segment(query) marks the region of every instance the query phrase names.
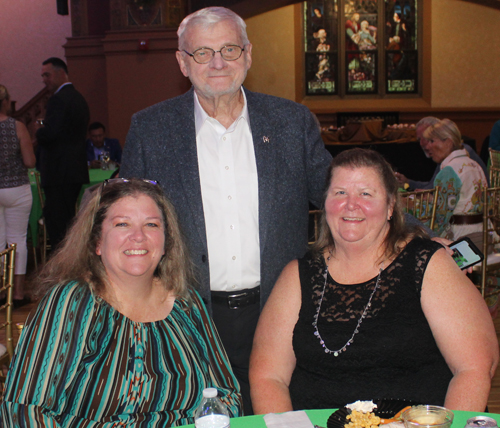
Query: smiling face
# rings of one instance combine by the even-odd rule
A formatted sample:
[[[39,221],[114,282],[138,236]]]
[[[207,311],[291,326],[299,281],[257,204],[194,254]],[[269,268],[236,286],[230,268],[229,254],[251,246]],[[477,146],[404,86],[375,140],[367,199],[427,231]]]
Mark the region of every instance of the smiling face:
[[[440,164],[453,150],[453,141],[449,138],[443,140],[436,138],[428,140],[430,141],[427,147],[427,152],[428,150],[430,156],[435,163]]]
[[[131,279],[140,278],[152,281],[155,270],[165,252],[164,248],[165,242],[165,232],[161,211],[153,200],[148,196],[141,194],[136,197],[128,196],[120,199],[110,207],[102,224],[102,233],[96,248],[96,254],[100,256],[110,282],[116,284],[125,283]]]
[[[220,96],[233,94],[240,90],[241,86],[252,63],[251,56],[252,44],[243,45],[236,24],[228,20],[224,20],[207,29],[195,26],[187,30],[186,39],[188,43],[186,50],[191,53],[202,47],[207,47],[217,51],[228,45],[237,45],[244,48],[241,57],[234,61],[226,61],[221,57],[220,53],[216,53],[209,63],[201,64],[196,63],[193,58],[183,52],[176,53],[180,68],[183,74],[190,79],[198,95],[209,99]]]
[[[374,245],[377,250],[383,242],[389,230],[389,220],[392,215],[394,203],[388,203],[387,193],[378,172],[375,168],[367,167],[352,168],[348,167],[337,167],[333,174],[325,203],[326,219],[336,245],[362,244],[365,248]]]

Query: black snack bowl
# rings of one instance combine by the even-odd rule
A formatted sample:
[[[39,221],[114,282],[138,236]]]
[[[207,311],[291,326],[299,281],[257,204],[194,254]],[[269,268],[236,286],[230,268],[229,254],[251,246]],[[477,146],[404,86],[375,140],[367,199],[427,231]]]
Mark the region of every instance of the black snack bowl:
[[[391,418],[402,409],[408,406],[412,406],[418,404],[418,403],[409,400],[393,399],[379,399],[371,401],[378,406],[373,412],[376,416],[386,419]],[[346,418],[351,412],[348,408],[343,407],[332,413],[327,422],[327,428],[344,428],[344,425],[348,422]]]

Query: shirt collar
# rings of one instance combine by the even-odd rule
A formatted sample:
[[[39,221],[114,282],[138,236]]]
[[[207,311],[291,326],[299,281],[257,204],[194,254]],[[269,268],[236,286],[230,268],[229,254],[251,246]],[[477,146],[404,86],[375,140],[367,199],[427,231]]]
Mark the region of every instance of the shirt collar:
[[[91,144],[94,149],[103,150],[106,148],[106,139],[105,139],[103,144],[104,145],[100,147],[96,147],[93,143],[92,140],[90,140]]]
[[[59,92],[63,87],[68,85],[72,85],[72,83],[71,82],[67,82],[63,84],[62,84],[55,92],[54,94]]]
[[[441,169],[442,169],[449,164],[452,160],[457,158],[460,157],[469,157],[469,155],[466,149],[458,149],[460,150],[455,150],[450,153],[442,162],[441,165]]]
[[[193,91],[194,95],[194,108],[195,122],[196,136],[198,134],[204,124],[206,120],[215,120],[208,115],[201,105],[197,96],[196,91]],[[245,119],[249,124],[249,118],[247,105],[247,101],[245,91],[241,87],[241,93],[242,91],[244,101],[244,105],[240,114],[231,126],[231,128],[238,123],[241,118]]]

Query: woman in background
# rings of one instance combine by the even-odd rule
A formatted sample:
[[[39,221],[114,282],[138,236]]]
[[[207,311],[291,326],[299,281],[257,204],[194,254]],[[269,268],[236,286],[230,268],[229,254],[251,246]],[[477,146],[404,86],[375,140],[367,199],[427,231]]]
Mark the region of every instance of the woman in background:
[[[482,242],[483,214],[482,189],[489,186],[484,171],[478,163],[469,157],[467,150],[463,146],[461,134],[456,124],[447,118],[439,121],[425,130],[423,136],[428,142],[426,149],[433,161],[440,165],[440,170],[434,180],[434,186],[440,186],[439,198],[436,217],[437,231],[442,237],[455,241],[464,236],[480,233]]]
[[[34,167],[36,161],[33,146],[26,125],[8,116],[11,104],[9,94],[5,86],[0,85],[0,251],[6,248],[8,244],[16,243],[17,247],[15,263],[15,272],[13,293],[14,303],[16,307],[26,303],[24,292],[24,286],[28,254],[26,241],[28,222],[32,204],[32,194],[28,176],[28,168]]]

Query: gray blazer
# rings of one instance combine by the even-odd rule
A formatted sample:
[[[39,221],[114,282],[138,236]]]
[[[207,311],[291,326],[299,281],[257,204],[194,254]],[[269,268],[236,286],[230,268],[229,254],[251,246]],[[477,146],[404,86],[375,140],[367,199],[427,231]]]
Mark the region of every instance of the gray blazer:
[[[307,248],[308,216],[309,201],[319,207],[321,203],[327,170],[332,158],[325,148],[313,116],[307,107],[288,100],[249,91],[245,89],[258,174],[260,255],[261,259],[261,307],[265,303],[281,271],[288,262],[304,255]],[[210,285],[207,243],[197,155],[194,112],[194,95],[192,89],[185,94],[149,107],[133,115],[123,154],[120,176],[153,179],[159,181],[167,196],[175,207],[194,263],[198,271],[201,295],[210,307]]]

